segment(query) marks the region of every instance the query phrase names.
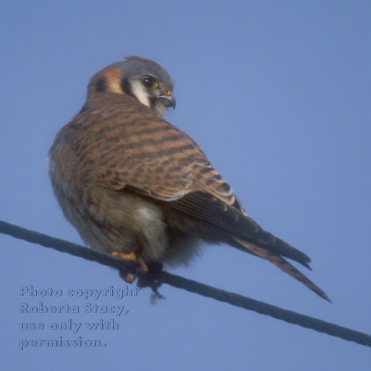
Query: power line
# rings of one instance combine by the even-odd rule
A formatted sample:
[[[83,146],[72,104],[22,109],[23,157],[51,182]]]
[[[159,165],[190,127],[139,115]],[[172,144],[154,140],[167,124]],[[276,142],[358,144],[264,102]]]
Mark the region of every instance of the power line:
[[[320,332],[371,347],[371,335],[354,330],[321,320],[295,312],[283,309],[273,305],[245,297],[241,295],[223,290],[172,274],[163,271],[160,276],[157,276],[162,283],[207,297],[239,307],[257,312],[278,319]],[[5,234],[63,252],[118,269],[124,275],[135,272],[135,265],[119,259],[107,254],[101,253],[85,247],[30,230],[2,221],[0,221],[0,233]]]

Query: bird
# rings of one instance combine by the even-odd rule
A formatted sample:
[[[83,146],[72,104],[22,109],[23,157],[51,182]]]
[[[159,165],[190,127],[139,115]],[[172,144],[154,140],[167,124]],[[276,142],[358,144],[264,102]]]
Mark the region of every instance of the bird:
[[[201,245],[223,243],[269,261],[293,277],[324,299],[331,301],[325,293],[287,260],[292,260],[310,269],[310,257],[264,229],[249,217],[228,183],[214,168],[197,143],[181,130],[164,119],[167,109],[177,106],[173,93],[174,83],[167,71],[156,62],[138,56],[131,56],[105,67],[95,74],[88,84],[86,101],[81,109],[57,134],[48,155],[50,179],[55,196],[66,218],[77,230],[84,242],[93,249],[135,263],[140,273],[145,273],[152,267],[188,265],[199,253]],[[132,282],[135,277],[129,275],[126,282]]]

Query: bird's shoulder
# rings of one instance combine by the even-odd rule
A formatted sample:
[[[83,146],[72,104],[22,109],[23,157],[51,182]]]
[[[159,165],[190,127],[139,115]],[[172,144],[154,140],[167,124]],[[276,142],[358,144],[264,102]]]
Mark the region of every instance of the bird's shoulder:
[[[175,201],[186,195],[193,193],[199,196],[203,194],[209,200],[209,195],[216,200],[243,211],[241,206],[228,183],[213,167],[204,153],[195,141],[183,131],[157,115],[152,111],[130,96],[108,93],[104,93],[88,100],[81,110],[61,131],[57,136],[56,141],[61,140],[73,151],[83,164],[94,172],[96,181],[102,185],[116,191],[129,187],[139,192],[164,201]]]

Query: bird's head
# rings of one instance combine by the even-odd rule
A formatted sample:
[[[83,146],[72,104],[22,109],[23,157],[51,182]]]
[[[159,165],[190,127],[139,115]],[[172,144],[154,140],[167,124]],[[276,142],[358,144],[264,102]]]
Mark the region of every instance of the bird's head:
[[[165,113],[166,109],[171,107],[175,108],[176,101],[172,94],[173,88],[173,82],[168,73],[159,65],[155,62],[150,60],[132,56],[127,58],[122,62],[115,63],[105,68],[93,76],[88,87],[88,98],[94,95],[104,92],[109,92],[119,94],[125,94],[134,97],[143,104],[151,109],[161,116]]]

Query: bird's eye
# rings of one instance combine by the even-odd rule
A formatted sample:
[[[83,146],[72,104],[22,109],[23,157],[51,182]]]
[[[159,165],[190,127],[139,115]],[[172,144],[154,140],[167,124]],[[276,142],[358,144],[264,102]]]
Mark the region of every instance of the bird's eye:
[[[142,84],[147,88],[153,89],[157,87],[158,87],[158,83],[154,77],[150,76],[147,76],[142,79]]]

